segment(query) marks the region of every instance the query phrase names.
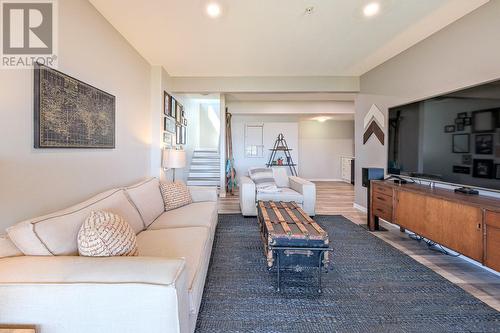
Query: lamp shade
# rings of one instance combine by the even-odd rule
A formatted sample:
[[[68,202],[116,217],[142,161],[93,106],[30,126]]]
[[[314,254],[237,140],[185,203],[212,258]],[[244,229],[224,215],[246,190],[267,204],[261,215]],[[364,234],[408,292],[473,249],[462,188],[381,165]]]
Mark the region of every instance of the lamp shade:
[[[162,167],[165,168],[184,168],[186,165],[186,153],[184,150],[166,149],[163,152],[162,163]]]

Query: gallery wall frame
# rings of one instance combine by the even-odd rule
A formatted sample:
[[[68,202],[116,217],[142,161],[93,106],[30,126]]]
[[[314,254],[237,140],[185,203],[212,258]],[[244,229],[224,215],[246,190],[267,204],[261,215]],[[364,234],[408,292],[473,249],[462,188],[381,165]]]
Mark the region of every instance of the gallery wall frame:
[[[452,152],[455,153],[469,153],[470,151],[470,136],[467,132],[467,134],[453,134],[452,141]]]
[[[493,109],[489,109],[476,111],[472,112],[472,133],[485,133],[494,131],[497,121],[497,116],[499,112],[498,108]]]
[[[116,121],[115,119],[116,101],[115,96],[69,75],[39,63],[35,63],[34,68],[34,148],[97,149],[115,149]]]

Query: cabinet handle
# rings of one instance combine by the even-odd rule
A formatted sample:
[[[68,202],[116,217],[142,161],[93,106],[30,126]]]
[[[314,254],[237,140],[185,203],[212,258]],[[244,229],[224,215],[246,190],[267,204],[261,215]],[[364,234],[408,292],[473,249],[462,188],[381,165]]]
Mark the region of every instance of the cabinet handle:
[[[481,223],[478,223],[477,225],[477,229],[480,230],[481,228]]]

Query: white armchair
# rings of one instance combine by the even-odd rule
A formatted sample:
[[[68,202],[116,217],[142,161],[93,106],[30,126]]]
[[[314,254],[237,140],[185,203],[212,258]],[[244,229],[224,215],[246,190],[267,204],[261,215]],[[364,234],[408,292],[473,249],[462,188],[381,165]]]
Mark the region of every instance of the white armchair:
[[[270,201],[268,200],[289,202],[294,201],[302,207],[306,213],[311,216],[315,216],[316,192],[315,184],[304,179],[294,176],[287,176],[285,168],[273,168],[273,175],[277,184],[281,192],[269,193],[257,193],[255,183],[249,177],[245,176],[241,177],[239,182],[240,190],[240,205],[243,216],[257,216],[257,209],[256,204],[258,200]]]

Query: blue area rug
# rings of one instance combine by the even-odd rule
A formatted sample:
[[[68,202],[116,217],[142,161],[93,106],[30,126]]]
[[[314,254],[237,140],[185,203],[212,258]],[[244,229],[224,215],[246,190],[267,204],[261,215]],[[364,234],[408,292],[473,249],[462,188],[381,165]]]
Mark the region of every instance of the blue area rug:
[[[197,324],[196,333],[215,332],[374,332],[500,332],[500,313],[398,250],[341,216],[316,216],[316,220],[328,233],[335,249],[331,271],[323,276],[323,294],[318,294],[315,287],[316,277],[312,272],[284,272],[281,293],[275,291],[277,273],[267,270],[256,219],[233,214],[220,215],[213,250],[212,257]]]

